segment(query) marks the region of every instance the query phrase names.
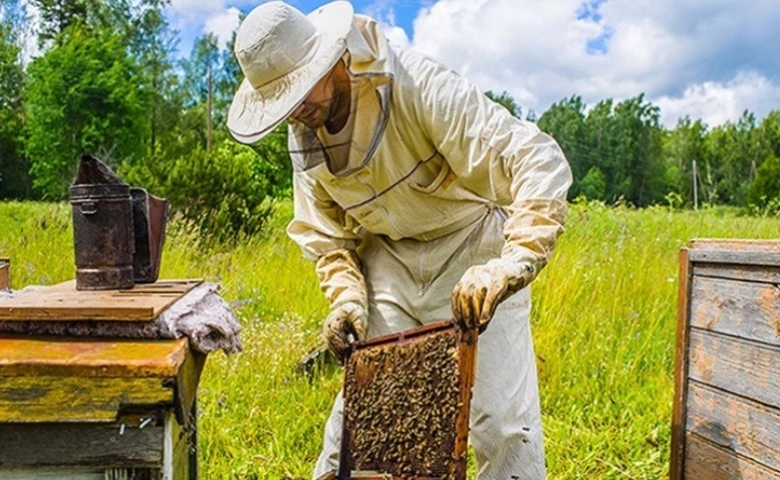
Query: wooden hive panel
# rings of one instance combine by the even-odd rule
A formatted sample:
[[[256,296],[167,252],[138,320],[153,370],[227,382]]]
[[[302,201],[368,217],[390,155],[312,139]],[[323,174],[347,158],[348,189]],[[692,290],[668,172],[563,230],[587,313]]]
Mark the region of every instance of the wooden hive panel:
[[[691,242],[690,248],[682,250],[680,261],[680,285],[671,471],[672,480],[720,479],[757,479],[780,480],[780,377],[776,373],[780,358],[780,242],[703,240]]]
[[[93,422],[112,422],[124,408],[147,407],[172,407],[182,424],[187,423],[186,413],[194,401],[198,382],[206,356],[192,351],[186,338],[173,340],[75,339],[34,338],[0,335],[0,423]]]

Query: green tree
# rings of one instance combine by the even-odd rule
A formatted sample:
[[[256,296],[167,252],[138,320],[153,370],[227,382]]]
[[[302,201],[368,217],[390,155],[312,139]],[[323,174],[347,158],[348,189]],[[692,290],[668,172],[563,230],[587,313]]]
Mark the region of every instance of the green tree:
[[[134,159],[138,161],[157,162],[167,156],[174,157],[183,153],[176,148],[184,97],[181,91],[179,78],[176,73],[174,56],[177,43],[175,32],[171,31],[163,9],[169,2],[165,0],[148,0],[135,6],[131,12],[127,24],[127,34],[129,49],[139,66],[139,74],[136,78],[140,89],[145,93],[143,97],[146,123],[145,143],[147,147],[147,153],[144,158]]]
[[[645,206],[663,200],[668,188],[666,174],[661,155],[663,130],[660,125],[658,108],[645,101],[643,94],[615,105],[611,99],[603,100],[583,115],[584,106],[578,97],[573,97],[565,103],[554,105],[551,114],[546,113],[540,120],[540,126],[551,131],[569,157],[576,178],[582,179],[591,171],[588,187],[588,196],[595,195],[598,190],[594,190],[594,181],[603,177],[606,186],[603,192],[603,200],[613,202],[622,199],[638,206]],[[576,182],[571,193],[575,196],[581,194],[582,183]]]
[[[661,160],[662,142],[662,130],[660,124],[660,111],[657,107],[644,100],[644,94],[618,103],[614,111],[614,125],[613,129],[616,166],[614,181],[619,187],[618,194],[637,206],[644,206],[661,201],[668,192],[665,171]]]
[[[224,125],[224,113],[228,104],[225,98],[219,96],[215,88],[217,77],[225,74],[222,70],[221,62],[225,57],[221,55],[217,36],[210,33],[196,39],[189,57],[186,61],[182,62],[184,77],[183,87],[185,95],[185,122],[187,130],[194,136],[195,145],[201,146],[208,150],[214,141],[215,133],[215,125]]]
[[[585,125],[585,105],[580,97],[572,96],[571,98],[562,100],[552,105],[538,120],[539,128],[552,136],[559,144],[570,164],[575,181],[569,192],[569,198],[573,199],[580,195],[580,182],[592,166],[584,133]],[[603,199],[603,197],[588,197],[595,199]]]
[[[588,111],[582,131],[581,149],[584,168],[586,172],[595,167],[603,173],[607,181],[607,187],[603,201],[616,201],[629,187],[617,183],[619,179],[625,180],[625,176],[620,175],[620,168],[616,145],[618,139],[615,131],[615,123],[613,119],[613,111],[614,105],[612,99],[606,99],[599,102]]]
[[[663,143],[663,155],[671,190],[679,195],[686,204],[693,205],[693,162],[696,162],[699,168],[705,166],[706,157],[705,148],[705,141],[708,134],[706,125],[700,120],[693,121],[688,117],[679,120],[675,129],[665,135]]]
[[[261,232],[272,211],[273,176],[267,173],[275,168],[250,148],[224,138],[209,151],[200,146],[185,156],[171,160],[163,166],[164,174],[157,177],[160,182],[155,190],[170,201],[174,209],[196,224],[205,236],[222,242],[242,236]]]
[[[135,80],[138,74],[137,65],[125,48],[122,36],[110,30],[90,31],[76,23],[61,34],[53,48],[30,64],[26,110],[27,118],[27,150],[30,160],[34,188],[45,198],[60,199],[65,197],[75,170],[77,158],[83,153],[90,152],[115,167],[122,161],[144,154],[144,116],[142,95]]]
[[[703,178],[702,182],[708,191],[708,196],[713,203],[721,203],[742,206],[746,204],[748,190],[758,167],[768,155],[768,149],[760,142],[760,132],[756,127],[755,115],[746,111],[736,123],[730,122],[712,129],[705,142],[706,162],[701,171]]]
[[[597,167],[591,167],[580,183],[579,188],[579,195],[583,196],[589,199],[596,200],[603,199],[606,193],[607,183],[605,176]]]
[[[17,23],[18,5],[13,5],[9,2],[0,3],[0,198],[25,198],[31,196],[31,183],[28,173],[29,165],[23,151],[22,134],[24,124],[22,96],[24,81],[24,74],[21,58],[21,49],[16,29]]]
[[[767,157],[772,156],[780,157],[780,110],[775,110],[768,113],[761,122],[758,128],[758,140],[763,148],[761,154]]]
[[[757,207],[761,210],[765,210],[771,205],[780,212],[780,157],[771,154],[762,164],[757,170],[757,178],[751,185],[748,192],[748,204]]]
[[[91,9],[91,5],[101,5],[101,2],[92,2],[89,0],[30,0],[31,5],[38,11],[40,16],[38,37],[41,44],[47,41],[53,40],[69,27],[77,23],[84,23],[90,15]]]

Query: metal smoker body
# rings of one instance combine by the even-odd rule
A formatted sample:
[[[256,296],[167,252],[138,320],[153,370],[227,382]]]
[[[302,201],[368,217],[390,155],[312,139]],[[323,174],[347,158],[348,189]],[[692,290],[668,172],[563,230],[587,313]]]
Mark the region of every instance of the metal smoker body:
[[[106,165],[94,157],[83,155],[73,184],[70,189],[70,202],[72,206],[76,268],[76,290],[103,290],[132,288],[135,283],[151,283],[156,281],[158,272],[168,208],[167,201],[149,195],[144,189],[132,188],[124,182]]]

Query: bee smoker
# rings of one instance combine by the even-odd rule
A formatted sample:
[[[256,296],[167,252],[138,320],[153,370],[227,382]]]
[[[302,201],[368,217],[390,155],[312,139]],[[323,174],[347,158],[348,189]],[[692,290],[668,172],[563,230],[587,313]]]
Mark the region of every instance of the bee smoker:
[[[104,290],[132,288],[135,283],[151,283],[156,281],[164,236],[165,223],[167,219],[168,204],[165,200],[154,197],[141,188],[132,188],[118,177],[107,165],[92,156],[83,155],[75,179],[70,188],[70,201],[72,208],[77,290]]]

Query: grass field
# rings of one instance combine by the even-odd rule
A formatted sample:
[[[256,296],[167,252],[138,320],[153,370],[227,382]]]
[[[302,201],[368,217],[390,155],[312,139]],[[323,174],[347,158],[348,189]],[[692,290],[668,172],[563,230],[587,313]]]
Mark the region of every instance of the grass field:
[[[658,479],[668,477],[679,249],[693,238],[780,238],[778,218],[751,218],[716,209],[676,212],[661,208],[638,210],[591,205],[574,205],[553,260],[533,284],[533,324],[543,409],[549,479]],[[272,479],[308,477],[321,443],[321,429],[341,381],[340,369],[326,364],[309,377],[296,370],[297,362],[318,343],[319,322],[327,312],[312,267],[284,235],[283,227],[290,216],[290,204],[282,203],[271,230],[264,237],[250,238],[233,248],[207,249],[182,222],[171,222],[162,263],[162,278],[196,277],[219,283],[243,326],[244,353],[228,357],[220,352],[209,357],[199,391],[200,411],[200,472],[203,479]],[[69,205],[65,204],[0,203],[0,256],[11,256],[13,288],[34,284],[50,284],[75,277]]]

